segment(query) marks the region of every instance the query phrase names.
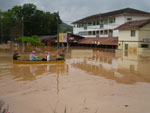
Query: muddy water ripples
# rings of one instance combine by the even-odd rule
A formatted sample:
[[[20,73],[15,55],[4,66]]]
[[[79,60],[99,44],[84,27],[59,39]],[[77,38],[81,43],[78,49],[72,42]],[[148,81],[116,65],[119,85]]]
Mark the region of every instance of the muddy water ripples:
[[[100,49],[82,48],[73,48],[68,52],[66,54],[66,62],[61,64],[36,64],[32,65],[26,64],[12,64],[11,56],[0,56],[0,99],[3,99],[9,106],[9,110],[14,113],[149,113],[150,97],[150,62],[149,57],[140,56],[135,53],[128,53],[128,55],[122,55],[118,56],[112,51],[105,51]]]

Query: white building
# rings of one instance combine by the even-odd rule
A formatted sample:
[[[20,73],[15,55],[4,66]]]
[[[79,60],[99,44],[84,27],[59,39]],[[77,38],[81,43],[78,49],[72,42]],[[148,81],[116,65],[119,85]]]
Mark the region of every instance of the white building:
[[[104,37],[118,37],[118,30],[113,30],[117,27],[129,21],[141,20],[146,19],[150,19],[150,13],[134,9],[130,8],[126,8],[124,9],[118,10],[105,13],[93,15],[92,16],[86,17],[77,21],[73,22],[74,26],[73,29],[73,33],[77,35],[79,35],[85,37]]]

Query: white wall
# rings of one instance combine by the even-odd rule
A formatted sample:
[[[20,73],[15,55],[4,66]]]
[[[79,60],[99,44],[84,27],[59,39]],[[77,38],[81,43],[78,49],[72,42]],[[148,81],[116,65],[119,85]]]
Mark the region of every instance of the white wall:
[[[116,22],[114,23],[118,26],[120,26],[120,25],[125,23],[125,17],[123,16],[119,16],[115,18]]]
[[[124,15],[126,16],[122,15],[123,16],[120,15],[118,16],[116,16],[115,19],[115,23],[109,24],[104,24],[103,28],[100,28],[100,25],[87,26],[87,29],[84,29],[84,27],[81,28],[77,28],[77,24],[76,26],[75,24],[76,27],[73,27],[73,32],[74,34],[78,34],[79,32],[90,31],[105,30],[110,29],[114,29],[123,24],[127,22],[127,18],[132,18],[132,20],[137,20],[148,19],[149,18],[150,20],[150,16],[145,16],[131,15]],[[113,37],[118,37],[119,36],[118,31],[119,30],[114,30],[113,33]],[[96,37],[96,35],[90,35],[88,36],[84,36],[87,37]],[[104,35],[100,35],[100,37],[108,37],[108,35],[102,36]],[[127,35],[126,32],[125,34]]]
[[[118,37],[119,34],[119,30],[113,30],[113,37]]]
[[[127,20],[127,18],[132,18],[132,22],[133,21],[139,20],[150,19],[150,16],[144,16],[132,15],[127,15],[129,16],[125,16],[125,22],[129,22]]]
[[[79,32],[84,31],[84,28],[81,28],[73,27],[73,32],[74,34],[78,34]]]

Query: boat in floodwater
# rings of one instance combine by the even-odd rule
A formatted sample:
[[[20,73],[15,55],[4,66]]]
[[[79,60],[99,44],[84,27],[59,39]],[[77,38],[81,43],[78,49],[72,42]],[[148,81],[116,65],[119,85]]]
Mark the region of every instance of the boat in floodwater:
[[[65,63],[65,60],[58,60],[44,61],[39,61],[41,60],[36,61],[24,60],[13,60],[13,63],[16,64],[46,64],[59,63]]]

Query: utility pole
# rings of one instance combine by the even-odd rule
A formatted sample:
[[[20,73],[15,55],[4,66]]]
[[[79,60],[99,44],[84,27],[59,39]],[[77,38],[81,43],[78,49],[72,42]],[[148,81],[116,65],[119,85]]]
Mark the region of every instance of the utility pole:
[[[69,42],[70,34],[68,32],[67,34],[67,50],[68,52]]]
[[[59,45],[60,47],[59,42],[59,21],[58,23],[59,18],[57,16],[56,20],[57,24],[57,52],[59,52]],[[57,13],[59,16],[59,11]]]
[[[3,17],[1,9],[0,10],[0,16],[1,28],[1,39],[0,41],[2,44],[3,40]]]
[[[24,36],[24,16],[22,16],[22,36]]]
[[[24,36],[24,16],[22,16],[22,21],[21,19],[22,23],[22,36]],[[25,48],[25,45],[22,41],[22,46],[23,44],[22,48],[22,52],[24,52]]]

